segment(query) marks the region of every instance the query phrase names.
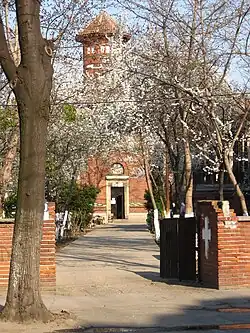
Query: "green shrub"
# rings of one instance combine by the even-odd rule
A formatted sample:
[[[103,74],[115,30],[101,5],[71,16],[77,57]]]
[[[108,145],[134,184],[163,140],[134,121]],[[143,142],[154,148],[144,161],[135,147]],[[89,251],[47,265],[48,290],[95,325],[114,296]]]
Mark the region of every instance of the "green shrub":
[[[146,201],[144,205],[148,212],[149,212],[154,209],[151,198],[150,194],[148,190],[146,190],[144,196],[144,198]],[[164,214],[163,213],[163,208],[162,203],[160,197],[160,196],[157,192],[153,194],[156,202],[156,205],[160,215]]]
[[[148,230],[152,233],[154,233],[154,214],[153,210],[152,210],[148,212],[146,221]]]
[[[6,198],[3,205],[3,210],[4,208],[6,218],[15,218],[16,209],[17,203],[17,194],[11,194],[10,196]]]
[[[71,219],[72,225],[76,232],[84,229],[90,222],[92,217],[94,205],[99,190],[93,186],[88,186],[80,187],[74,182],[73,184],[72,182],[69,184],[63,184],[60,191],[57,196],[56,209],[57,212],[62,212],[67,210],[72,213]]]

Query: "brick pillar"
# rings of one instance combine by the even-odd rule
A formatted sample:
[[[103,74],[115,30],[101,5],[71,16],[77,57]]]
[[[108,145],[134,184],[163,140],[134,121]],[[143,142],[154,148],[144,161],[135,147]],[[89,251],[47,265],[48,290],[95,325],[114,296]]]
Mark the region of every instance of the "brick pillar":
[[[9,222],[10,223],[4,222],[0,222],[0,287],[1,289],[5,289],[8,285],[9,271],[10,260],[12,245],[13,227],[13,223]]]
[[[47,290],[55,290],[56,286],[56,267],[55,244],[55,204],[51,202],[48,205],[49,216],[49,220],[44,220],[43,227],[43,237],[41,242],[40,265],[40,280],[42,289]]]
[[[55,220],[55,203],[53,202],[48,202],[47,205],[48,205],[49,217],[50,220]]]
[[[198,203],[197,212],[197,216],[200,226],[199,230],[200,252],[200,277],[205,286],[220,289],[246,287],[250,287],[250,248],[249,244],[250,236],[250,217],[237,217],[233,210],[229,209],[228,202],[223,202],[222,208],[218,208],[218,203],[214,201],[203,201]],[[211,230],[207,233],[205,231],[205,229]],[[208,249],[205,248],[208,241]]]
[[[55,290],[56,286],[56,272],[55,249],[55,204],[53,203],[49,203],[49,213],[50,219],[45,221],[43,225],[43,235],[41,243],[40,273],[41,286],[43,290]],[[12,245],[13,229],[14,225],[14,221],[9,222],[2,220],[4,221],[0,221],[0,289],[6,289],[8,285],[9,270]]]

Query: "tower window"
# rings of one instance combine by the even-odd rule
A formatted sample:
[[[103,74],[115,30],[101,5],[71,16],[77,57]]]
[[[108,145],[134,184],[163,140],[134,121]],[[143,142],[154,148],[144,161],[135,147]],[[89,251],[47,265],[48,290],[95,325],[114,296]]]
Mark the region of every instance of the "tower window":
[[[110,53],[110,46],[108,45],[101,45],[100,48],[100,52],[102,53],[106,53],[106,54]]]
[[[95,49],[93,45],[92,47],[87,47],[87,54],[94,54],[95,53]]]

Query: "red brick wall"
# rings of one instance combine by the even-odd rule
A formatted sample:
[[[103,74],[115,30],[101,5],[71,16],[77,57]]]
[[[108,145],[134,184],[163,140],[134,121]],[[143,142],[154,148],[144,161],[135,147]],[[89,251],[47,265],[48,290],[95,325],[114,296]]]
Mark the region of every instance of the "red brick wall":
[[[237,226],[235,229],[231,229],[225,228],[223,220],[218,222],[218,241],[219,255],[218,259],[219,275],[219,288],[242,287],[250,287],[250,246],[249,242],[250,238],[250,221],[241,222],[237,222]]]
[[[144,197],[145,191],[147,188],[147,184],[146,179],[145,177],[142,177],[138,178],[130,178],[129,183],[129,189],[130,213],[145,213],[146,211],[145,206],[144,208],[145,201]]]
[[[201,214],[209,217],[210,223],[210,227],[212,230],[212,238],[209,247],[209,256],[206,260],[204,253],[204,242],[202,239],[201,231],[199,236],[201,241],[200,254],[200,264],[201,279],[205,285],[215,288],[229,288],[250,287],[250,218],[237,217],[232,209],[229,217],[225,217],[221,209],[218,209],[215,202],[202,202],[198,204],[199,217],[200,216],[201,229],[203,228],[204,224]]]
[[[55,207],[54,203],[49,203],[48,205],[50,216],[50,220],[44,221],[43,230],[43,237],[41,243],[40,273],[40,277],[41,285],[42,289],[51,290],[55,290],[56,284],[56,272],[55,249],[55,222],[54,218],[55,214]],[[10,260],[12,246],[12,242],[13,230],[14,224],[12,223],[0,222],[0,289],[6,289],[8,285],[8,281]]]
[[[145,202],[144,195],[147,188],[147,185],[145,177],[140,177],[142,178],[130,178],[129,184],[129,188],[130,194],[129,192],[130,198],[130,202],[135,203],[139,203],[144,204]]]
[[[81,175],[81,179],[80,181],[81,185],[91,185],[99,188],[103,186],[104,185],[105,187],[105,181],[103,185],[103,180],[105,180],[105,176],[107,175],[111,166],[109,161],[97,157],[93,157],[88,160],[88,166],[86,172],[82,173]]]
[[[94,208],[94,212],[106,212],[106,181],[103,179],[102,179],[99,185],[99,191],[100,191],[97,196],[96,201],[96,206]]]

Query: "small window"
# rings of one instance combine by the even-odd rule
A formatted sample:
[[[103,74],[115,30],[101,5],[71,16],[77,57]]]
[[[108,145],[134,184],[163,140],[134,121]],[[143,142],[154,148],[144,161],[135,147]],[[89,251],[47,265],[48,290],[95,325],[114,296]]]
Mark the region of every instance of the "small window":
[[[110,46],[108,45],[101,45],[100,48],[100,52],[106,54],[104,53],[109,54],[110,52]]]
[[[92,47],[87,47],[87,49],[86,53],[89,54],[94,54],[95,53],[95,49],[93,45]]]
[[[116,175],[120,175],[124,174],[124,170],[123,166],[119,163],[114,163],[111,167],[111,174]]]

